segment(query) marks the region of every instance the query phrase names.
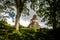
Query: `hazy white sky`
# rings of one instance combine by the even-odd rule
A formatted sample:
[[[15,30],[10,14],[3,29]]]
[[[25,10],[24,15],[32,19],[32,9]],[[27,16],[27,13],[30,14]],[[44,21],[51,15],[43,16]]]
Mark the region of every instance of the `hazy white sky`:
[[[30,23],[30,19],[32,18],[34,14],[36,14],[31,8],[30,12],[30,16],[21,16],[20,20],[20,24],[27,27]],[[38,21],[39,25],[43,28],[47,28],[49,26],[45,25],[45,22],[41,22],[41,19],[43,18],[38,17]],[[14,22],[12,22],[12,18],[7,18],[8,25],[9,24],[14,25]]]
[[[20,24],[26,27],[30,24],[30,19],[27,20],[26,18],[25,21],[22,17],[20,20]],[[46,23],[40,22],[38,20],[39,25],[43,28],[48,28],[46,27],[50,28],[52,28],[47,26],[47,25],[44,24]],[[8,18],[10,19],[7,19],[8,24],[13,25],[16,23],[12,22],[12,18]]]
[[[30,4],[32,3],[28,3],[27,6],[28,9],[29,7],[30,11],[29,13],[31,14],[28,16],[21,16],[20,20],[20,24],[27,27],[30,23],[30,19],[32,18],[34,14],[37,14],[30,8]],[[46,23],[42,22],[41,23],[41,19],[42,18],[38,17],[39,20],[38,21],[39,25],[43,28],[43,27],[47,28],[48,26],[44,24]],[[8,18],[10,19],[7,19],[8,24],[14,25],[14,22],[12,22],[12,18]],[[16,13],[16,10],[15,11]]]

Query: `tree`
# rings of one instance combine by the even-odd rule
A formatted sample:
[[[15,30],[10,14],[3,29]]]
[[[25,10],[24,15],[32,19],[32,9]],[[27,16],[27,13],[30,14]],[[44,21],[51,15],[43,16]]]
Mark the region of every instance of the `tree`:
[[[13,8],[13,6],[16,7],[17,10],[15,22],[15,29],[18,30],[19,30],[19,23],[20,19],[19,21],[21,14],[21,13],[25,13],[23,14],[27,13],[28,15],[29,10],[26,6],[26,2],[27,4],[28,0],[1,0],[1,4],[2,4],[0,7],[1,10],[2,8],[2,11],[8,13],[12,13],[10,12],[11,10],[15,10]],[[8,10],[6,9],[10,10],[10,11],[6,11]],[[3,5],[3,6],[2,7],[2,5]]]
[[[15,26],[16,30],[19,30],[19,24],[20,20],[19,20],[22,12],[24,11],[28,11],[27,6],[26,8],[26,4],[27,0],[15,0],[16,6],[17,11],[16,18]]]
[[[59,0],[55,0],[49,1],[51,0],[45,0],[49,3],[50,7],[50,17],[52,22],[53,28],[53,29],[57,29],[56,28],[59,23],[60,18],[59,20],[60,17],[59,15],[60,15],[59,13],[60,9],[59,5],[60,6]]]
[[[19,21],[21,14],[21,13],[23,9],[25,1],[23,3],[22,0],[15,0],[17,11],[16,17],[16,21],[15,26],[16,30],[19,30],[19,23],[20,19]]]
[[[57,24],[60,24],[60,20],[59,22],[60,18],[60,15],[59,17],[60,14],[59,15],[60,10],[60,6],[59,8],[60,5],[59,0],[34,0],[31,5],[31,7],[36,13],[37,11],[37,15],[41,17],[43,17],[43,21],[48,21],[47,24],[54,27],[53,28],[53,29],[57,29],[55,28],[59,25]]]

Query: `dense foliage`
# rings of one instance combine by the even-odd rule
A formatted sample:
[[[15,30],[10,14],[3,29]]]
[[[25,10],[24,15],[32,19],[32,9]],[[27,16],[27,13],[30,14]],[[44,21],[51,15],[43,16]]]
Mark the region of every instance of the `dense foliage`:
[[[10,25],[5,23],[5,24],[0,22],[0,40],[56,40],[54,39],[58,38],[59,34],[59,31],[60,27],[58,30],[57,28],[55,32],[53,29],[40,28],[42,29],[40,29],[28,28],[20,28],[19,31],[15,30],[15,28],[11,26]],[[54,37],[54,35],[55,35],[55,36]],[[55,37],[56,36],[58,37]]]

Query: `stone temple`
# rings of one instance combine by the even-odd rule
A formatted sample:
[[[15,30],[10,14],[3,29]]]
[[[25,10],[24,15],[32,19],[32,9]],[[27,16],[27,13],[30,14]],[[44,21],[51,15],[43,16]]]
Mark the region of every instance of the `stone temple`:
[[[28,28],[36,27],[37,28],[41,28],[40,24],[39,26],[37,15],[33,15],[33,17],[30,21],[30,25],[29,23]]]

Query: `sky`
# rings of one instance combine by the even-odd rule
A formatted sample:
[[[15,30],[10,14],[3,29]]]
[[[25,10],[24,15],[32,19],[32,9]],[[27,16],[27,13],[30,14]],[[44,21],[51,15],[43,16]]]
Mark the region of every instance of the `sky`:
[[[21,16],[24,14],[21,14],[20,20],[20,24],[26,27],[30,24],[30,20],[33,16],[33,15],[37,13],[35,12],[30,8],[30,4],[32,3],[29,3],[26,5],[29,10],[30,10],[29,14],[31,15],[27,16]],[[50,27],[46,25],[45,26],[45,22],[41,22],[41,19],[43,18],[38,17],[38,22],[42,29],[43,28],[53,28],[51,27]],[[16,23],[14,22],[12,22],[12,18],[7,18],[7,20],[8,24],[13,25]],[[16,13],[16,8],[14,6],[15,10],[14,12]],[[7,14],[6,14],[7,16],[9,15]]]
[[[21,16],[20,20],[20,24],[26,27],[30,24],[30,19],[33,17],[29,17],[31,18]],[[39,18],[38,22],[42,29],[43,28],[53,28],[51,27],[50,27],[46,25],[45,26],[45,22],[41,22],[39,17],[38,20]],[[14,22],[12,22],[12,18],[7,18],[7,20],[8,24],[13,25],[16,23]]]

